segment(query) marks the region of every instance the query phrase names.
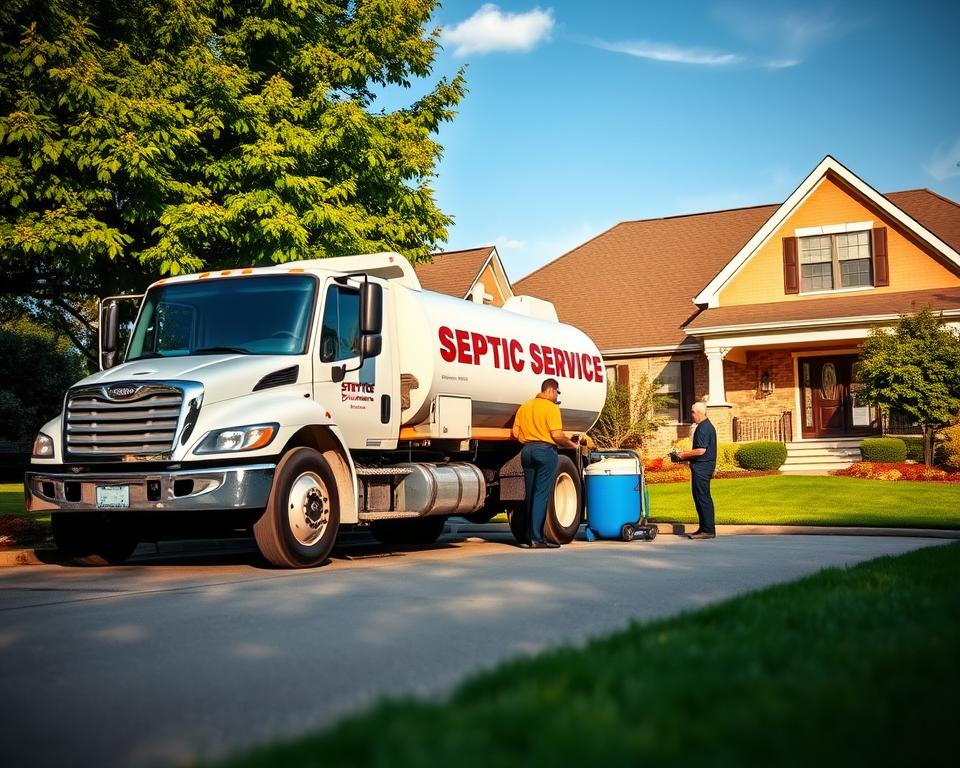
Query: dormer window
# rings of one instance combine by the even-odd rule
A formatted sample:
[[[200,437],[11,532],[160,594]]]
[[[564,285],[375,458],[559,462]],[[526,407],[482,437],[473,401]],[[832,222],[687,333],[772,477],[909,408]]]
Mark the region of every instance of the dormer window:
[[[861,224],[835,225],[797,229],[796,236],[783,237],[784,293],[788,295],[853,290],[875,287],[884,287],[890,284],[889,266],[887,254],[887,232],[885,227],[872,227],[872,221]]]
[[[802,293],[873,286],[870,231],[860,231],[798,238]]]

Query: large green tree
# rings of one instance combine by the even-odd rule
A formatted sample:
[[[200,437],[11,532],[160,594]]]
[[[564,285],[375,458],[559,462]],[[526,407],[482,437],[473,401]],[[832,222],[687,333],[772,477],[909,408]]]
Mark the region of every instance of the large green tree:
[[[70,335],[92,356],[90,297],[142,288],[154,276],[233,266],[396,249],[415,261],[427,258],[451,221],[437,206],[430,185],[441,150],[435,136],[464,94],[463,74],[428,82],[438,46],[438,30],[428,27],[437,0],[6,0],[0,7],[0,262],[4,293],[18,297],[21,307]],[[379,102],[415,85],[425,94],[397,110],[382,109]]]
[[[927,466],[933,463],[934,439],[937,431],[960,416],[960,332],[948,326],[928,308],[913,315],[903,315],[892,330],[875,329],[863,344],[858,378],[862,385],[857,397],[879,406],[886,413],[894,410],[907,414],[923,426],[924,434],[924,459]]]

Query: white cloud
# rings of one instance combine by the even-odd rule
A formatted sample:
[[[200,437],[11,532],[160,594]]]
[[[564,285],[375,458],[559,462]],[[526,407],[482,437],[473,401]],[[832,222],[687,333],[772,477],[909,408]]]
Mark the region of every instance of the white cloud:
[[[960,139],[958,139],[949,147],[942,144],[936,148],[929,162],[925,164],[924,169],[936,180],[940,181],[960,175]]]
[[[599,42],[597,46],[604,49],[637,57],[666,62],[696,65],[717,66],[723,66],[739,63],[744,58],[739,54],[692,47],[683,47],[667,43],[661,43],[645,41],[610,42]]]
[[[542,41],[548,38],[555,24],[553,9],[542,10],[538,7],[523,13],[502,12],[496,4],[487,3],[482,6],[469,18],[442,31],[442,40],[454,46],[454,54],[461,57],[471,53],[488,53],[494,51],[529,51]]]
[[[495,239],[494,244],[499,250],[515,250],[524,248],[525,244],[523,241],[505,236],[501,235]]]
[[[815,47],[843,34],[863,22],[846,22],[838,20],[830,9],[818,10],[810,9],[803,13],[780,13],[774,9],[762,9],[755,6],[724,5],[716,9],[715,14],[735,34],[757,48],[769,50],[772,44],[775,48],[775,55],[769,56],[762,66],[775,69],[780,69],[799,65]]]

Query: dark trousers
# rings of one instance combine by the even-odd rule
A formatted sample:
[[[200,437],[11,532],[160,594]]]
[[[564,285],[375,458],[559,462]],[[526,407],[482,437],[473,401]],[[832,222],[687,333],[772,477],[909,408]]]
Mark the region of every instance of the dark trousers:
[[[549,499],[555,484],[558,464],[558,453],[555,445],[543,442],[530,442],[523,445],[521,452],[521,463],[524,471],[526,504],[530,526],[530,536],[532,541],[542,541],[544,537],[544,527]]]
[[[694,501],[698,516],[699,527],[703,532],[715,533],[715,510],[710,491],[710,481],[715,469],[715,465],[704,465],[698,466],[696,462],[691,464],[692,492]]]

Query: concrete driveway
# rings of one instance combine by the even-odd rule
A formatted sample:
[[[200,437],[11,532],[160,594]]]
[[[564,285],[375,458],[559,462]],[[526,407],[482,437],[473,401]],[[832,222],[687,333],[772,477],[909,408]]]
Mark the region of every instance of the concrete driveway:
[[[470,674],[507,658],[608,633],[633,621],[661,617],[821,570],[941,543],[936,540],[837,536],[732,536],[699,542],[663,535],[654,542],[577,542],[560,550],[521,550],[500,534],[477,539],[447,537],[431,550],[395,552],[360,544],[340,549],[332,564],[312,571],[264,570],[254,555],[243,553],[145,560],[120,568],[86,569],[61,566],[24,567],[0,572],[0,678],[3,694],[2,736],[4,763],[13,766],[124,766],[177,765],[201,757],[217,757],[249,745],[327,725],[389,693],[440,694]]]

